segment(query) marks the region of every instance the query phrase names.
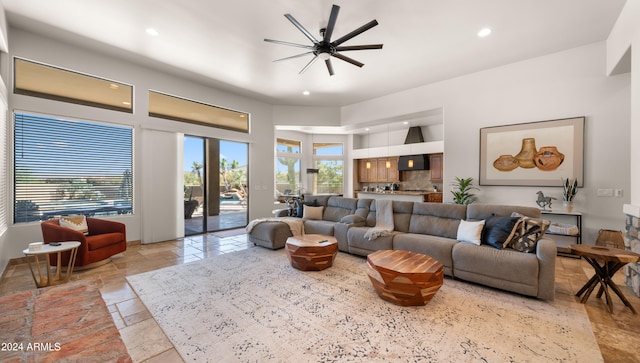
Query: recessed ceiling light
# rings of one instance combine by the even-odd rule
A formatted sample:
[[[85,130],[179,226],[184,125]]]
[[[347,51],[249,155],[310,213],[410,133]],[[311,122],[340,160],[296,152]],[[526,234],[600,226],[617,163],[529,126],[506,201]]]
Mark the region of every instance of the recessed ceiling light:
[[[128,105],[126,106],[131,105],[131,103],[127,101],[123,101],[122,104],[126,105]]]
[[[306,96],[311,94],[310,93],[309,91],[308,91],[303,91],[302,94]]]
[[[408,124],[408,121],[404,121],[403,124],[406,125]]]
[[[153,28],[147,28],[146,31],[147,34],[151,36],[158,36],[159,34],[157,30]]]
[[[480,30],[477,34],[480,37],[485,37],[491,34],[491,29],[487,27]]]

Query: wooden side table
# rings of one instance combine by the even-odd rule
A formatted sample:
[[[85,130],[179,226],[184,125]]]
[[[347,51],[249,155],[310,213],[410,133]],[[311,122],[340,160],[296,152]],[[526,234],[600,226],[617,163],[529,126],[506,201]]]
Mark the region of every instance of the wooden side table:
[[[57,282],[64,282],[68,281],[72,273],[74,267],[78,249],[80,242],[74,241],[72,242],[63,242],[58,246],[52,246],[49,244],[43,244],[41,249],[36,251],[32,251],[28,249],[23,250],[29,264],[34,281],[37,287],[44,287],[49,286]],[[66,251],[71,251],[66,273],[62,275],[61,254]],[[50,254],[57,254],[57,263],[55,267],[51,265]],[[44,256],[44,261],[40,261],[39,256]],[[43,269],[46,269],[46,277],[43,271]]]
[[[380,250],[368,255],[367,260],[367,273],[374,287],[380,298],[401,306],[417,306],[426,305],[433,297],[443,284],[443,274],[444,268],[442,264],[430,256],[403,250]]]
[[[290,262],[293,268],[305,271],[319,271],[331,267],[337,254],[338,248],[337,240],[332,236],[317,234],[305,234],[307,235],[294,236],[287,239],[285,247]]]
[[[573,244],[568,246],[569,251],[573,254],[583,257],[595,270],[594,276],[577,292],[575,296],[583,295],[580,302],[584,304],[598,283],[600,287],[596,297],[601,298],[603,291],[606,297],[607,308],[610,313],[613,313],[612,299],[608,288],[610,287],[629,309],[636,315],[636,311],[612,279],[615,273],[621,268],[628,263],[634,263],[640,261],[640,254],[625,250],[599,246]]]

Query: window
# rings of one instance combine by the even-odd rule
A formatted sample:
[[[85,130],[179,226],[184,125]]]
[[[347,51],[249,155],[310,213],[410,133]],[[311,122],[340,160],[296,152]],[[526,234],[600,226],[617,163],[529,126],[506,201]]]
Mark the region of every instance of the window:
[[[154,91],[149,91],[149,116],[184,122],[192,123],[207,126],[211,126],[224,129],[248,133],[249,131],[249,114],[230,110],[204,103],[174,96]]]
[[[277,138],[277,152],[294,153],[299,154],[301,151],[301,145],[300,141],[296,141],[279,138]]]
[[[50,117],[20,113],[16,113],[14,135],[14,223],[19,223],[46,220],[56,215],[67,215],[80,214],[88,216],[98,216],[133,213],[133,128],[82,121],[73,121]]]
[[[7,110],[4,98],[0,97],[0,169],[4,174],[7,166],[6,149],[6,138],[7,122],[6,118]],[[8,229],[8,214],[5,207],[7,205],[6,200],[8,179],[7,181],[3,177],[0,181],[0,236]]]
[[[299,194],[301,187],[301,175],[300,171],[301,165],[300,155],[301,145],[300,141],[289,140],[285,139],[277,138],[276,174],[276,190],[278,194],[284,195]]]
[[[313,143],[313,156],[315,168],[319,171],[314,177],[314,193],[328,193],[343,194],[343,145],[340,143]]]
[[[313,143],[313,155],[326,155],[343,156],[343,145],[339,143]]]
[[[126,84],[59,68],[15,57],[15,85],[14,93],[44,98],[131,113],[133,112],[133,87]]]

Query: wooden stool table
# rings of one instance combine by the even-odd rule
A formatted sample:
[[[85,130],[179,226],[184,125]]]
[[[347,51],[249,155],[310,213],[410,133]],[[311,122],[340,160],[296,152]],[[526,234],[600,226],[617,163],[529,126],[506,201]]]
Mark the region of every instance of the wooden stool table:
[[[285,248],[290,262],[294,268],[305,271],[317,271],[325,269],[332,266],[334,260],[338,250],[337,240],[332,236],[317,234],[306,234],[297,236],[289,237],[286,242]]]
[[[603,291],[606,297],[607,309],[611,314],[613,311],[612,301],[608,287],[610,287],[629,309],[636,315],[636,311],[612,279],[615,273],[621,268],[628,263],[634,263],[640,261],[640,254],[625,250],[600,246],[582,245],[573,244],[568,246],[569,251],[573,254],[582,257],[594,268],[595,272],[594,276],[577,292],[575,296],[583,295],[580,302],[584,304],[598,283],[600,287],[596,297],[601,298]]]
[[[402,306],[415,306],[426,305],[432,298],[443,284],[443,273],[444,269],[442,264],[430,256],[403,250],[379,250],[367,256],[368,275],[379,296],[383,299]]]
[[[81,243],[76,241],[70,242],[61,242],[59,246],[53,246],[49,244],[43,244],[40,250],[32,250],[28,249],[23,250],[28,262],[35,283],[38,288],[42,287],[49,286],[57,282],[64,282],[68,281],[72,273],[75,263],[78,248]],[[61,253],[66,251],[71,251],[71,253],[65,275],[61,273],[62,268],[61,263]],[[57,265],[54,272],[54,266],[51,266],[50,257],[51,254],[57,254]],[[40,261],[39,256],[43,256],[45,261]],[[46,277],[42,270],[46,268]],[[41,266],[42,262],[45,262],[44,267]]]

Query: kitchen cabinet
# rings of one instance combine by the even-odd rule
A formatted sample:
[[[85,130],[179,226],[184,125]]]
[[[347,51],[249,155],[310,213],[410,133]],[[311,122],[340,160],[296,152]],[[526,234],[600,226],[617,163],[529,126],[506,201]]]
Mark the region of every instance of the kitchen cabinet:
[[[377,163],[376,159],[359,159],[358,162],[358,182],[375,182],[377,178]],[[368,169],[366,165],[368,161],[370,163],[370,167]]]
[[[441,193],[434,193],[436,192],[432,193],[425,194],[424,202],[438,203],[442,203],[443,201],[443,194]]]
[[[398,157],[390,157],[386,158],[378,158],[362,159],[358,160],[358,182],[377,182],[386,183],[397,182],[399,181],[398,162]],[[390,161],[390,168],[386,168],[386,162]],[[371,167],[367,169],[366,164],[368,161]]]
[[[443,153],[437,154],[429,154],[431,182],[443,182]]]

